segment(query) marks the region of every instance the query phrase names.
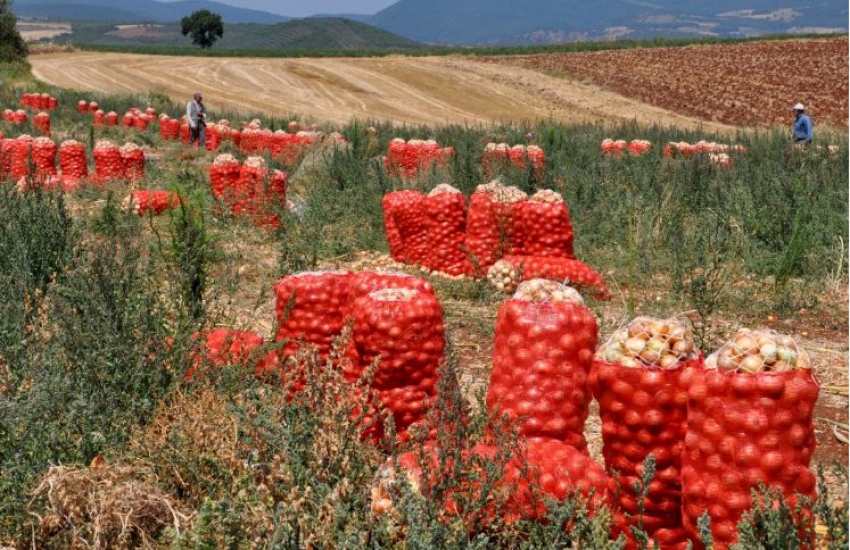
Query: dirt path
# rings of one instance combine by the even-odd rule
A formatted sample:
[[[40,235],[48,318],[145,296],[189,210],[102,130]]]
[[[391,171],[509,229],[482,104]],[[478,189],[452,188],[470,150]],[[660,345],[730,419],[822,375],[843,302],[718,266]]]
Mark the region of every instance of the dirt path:
[[[290,59],[179,57],[87,52],[35,55],[30,59],[35,77],[52,84],[82,91],[143,93],[153,89],[162,92],[177,100],[185,100],[196,88],[204,92],[211,109],[223,108],[246,114],[261,111],[272,116],[301,115],[321,121],[347,122],[353,119],[385,119],[408,123],[482,123],[550,118],[562,121],[616,123],[631,121],[672,125],[685,129],[701,128],[721,132],[734,131],[731,127],[701,121],[645,104],[593,86],[568,82],[527,69],[483,63],[464,57],[414,57]]]

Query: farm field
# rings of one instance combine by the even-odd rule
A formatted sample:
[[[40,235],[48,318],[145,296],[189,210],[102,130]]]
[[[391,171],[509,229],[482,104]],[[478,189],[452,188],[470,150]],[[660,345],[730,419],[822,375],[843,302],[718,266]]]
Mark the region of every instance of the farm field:
[[[629,50],[489,57],[488,62],[528,68],[578,81],[589,81],[596,85],[657,107],[704,120],[739,126],[787,125],[789,105],[799,101],[805,104],[819,125],[829,125],[846,132],[848,117],[848,38],[844,36],[829,39],[766,41],[723,45],[699,45],[671,48],[638,48]]]
[[[211,110],[230,110],[245,114],[255,112],[275,116],[299,115],[318,120],[344,123],[356,118],[419,124],[479,124],[495,122],[550,119],[568,122],[599,122],[615,124],[631,121],[674,125],[684,129],[732,130],[719,124],[708,123],[643,104],[616,94],[603,92],[598,87],[566,82],[531,70],[487,64],[466,57],[394,57],[363,59],[281,59],[181,57],[82,52],[67,54],[46,54],[32,57],[33,74],[41,80],[57,86],[84,91],[145,93],[154,90],[164,93],[176,101],[189,97],[197,89],[203,91]]]
[[[702,511],[709,513],[717,550],[736,536],[746,550],[771,535],[812,537],[829,550],[847,546],[848,300],[848,138],[839,131],[808,150],[791,147],[784,129],[747,129],[699,120],[535,70],[464,58],[300,59],[177,58],[79,52],[32,56],[33,74],[0,80],[0,134],[0,205],[0,547],[540,548],[567,547],[622,550],[637,499],[661,548],[677,548]],[[812,495],[816,478],[821,495],[813,533],[794,525],[806,519],[763,510],[754,525],[736,523],[756,481],[767,479]],[[208,150],[182,145],[184,101],[198,87],[211,107]],[[579,287],[582,299],[556,282],[527,284],[514,297],[503,289],[535,273]],[[56,102],[48,116],[21,104],[25,92],[31,101]],[[717,369],[700,378],[703,359],[720,350]],[[500,391],[510,423],[492,415]],[[615,462],[626,490],[601,470]],[[775,335],[737,333],[746,327],[789,335],[793,343]],[[673,459],[678,444],[689,453],[685,466]],[[643,314],[670,322],[629,324]],[[687,405],[699,414],[686,434]],[[395,421],[373,424],[378,409]],[[651,446],[658,463],[642,461]]]

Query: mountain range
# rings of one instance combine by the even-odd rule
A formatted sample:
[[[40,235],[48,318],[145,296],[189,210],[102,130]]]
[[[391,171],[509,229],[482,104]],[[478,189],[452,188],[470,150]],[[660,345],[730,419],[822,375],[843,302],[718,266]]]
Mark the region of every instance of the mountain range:
[[[848,5],[846,0],[649,0],[535,0],[525,3],[514,0],[401,0],[374,15],[349,15],[344,17],[366,23],[419,42],[462,45],[485,44],[539,44],[598,39],[702,36],[709,37],[742,37],[781,33],[797,33],[846,32],[848,27]],[[15,0],[12,8],[19,16],[74,20],[104,20],[126,23],[159,23],[174,22],[198,9],[208,9],[220,14],[226,23],[281,23],[291,18],[260,11],[239,8],[208,0],[186,0],[169,3],[146,0]]]

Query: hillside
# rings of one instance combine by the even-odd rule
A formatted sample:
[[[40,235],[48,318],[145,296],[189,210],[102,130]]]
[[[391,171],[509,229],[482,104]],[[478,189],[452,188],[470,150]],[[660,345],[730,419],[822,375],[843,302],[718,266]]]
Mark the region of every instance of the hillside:
[[[339,18],[322,17],[299,19],[273,25],[253,24],[230,24],[225,27],[224,37],[215,44],[214,50],[322,50],[326,51],[383,49],[408,50],[420,47],[416,42],[366,24]],[[76,45],[117,46],[125,47],[144,46],[191,46],[190,38],[182,36],[179,25],[175,23],[157,24],[115,25],[97,22],[73,22],[72,33],[53,38],[55,42],[70,42]]]
[[[663,36],[670,37],[699,36],[738,37],[777,33],[814,32],[839,32],[847,29],[848,13],[847,3],[831,0],[810,3],[794,0],[783,3],[772,0],[748,0],[744,2],[725,0],[710,2],[695,0],[660,0],[649,2],[634,0],[612,0],[604,2],[586,2],[582,0],[539,0],[531,7],[525,8],[510,0],[436,0],[426,3],[415,0],[401,0],[376,14],[369,23],[421,42],[459,44],[508,44],[549,43],[610,38]]]
[[[240,8],[209,0],[187,0],[166,3],[153,0],[135,0],[131,2],[120,0],[15,0],[12,7],[17,16],[24,18],[44,18],[52,20],[89,21],[106,21],[126,23],[141,23],[145,22],[162,23],[177,22],[184,17],[199,9],[207,9],[221,15],[225,23],[280,23],[290,20],[290,18],[262,11]]]

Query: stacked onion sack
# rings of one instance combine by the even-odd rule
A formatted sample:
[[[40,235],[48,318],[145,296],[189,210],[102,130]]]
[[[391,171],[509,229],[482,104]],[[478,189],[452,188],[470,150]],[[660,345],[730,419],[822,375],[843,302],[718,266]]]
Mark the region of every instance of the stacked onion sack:
[[[123,174],[126,179],[131,182],[136,182],[145,178],[145,157],[143,149],[134,143],[127,143],[119,149],[121,154],[123,169]]]
[[[471,197],[466,228],[465,247],[476,263],[479,271],[485,274],[497,260],[510,251],[513,231],[513,212],[515,205],[527,199],[527,195],[516,187],[505,187],[496,179],[487,184],[479,185]]]
[[[350,353],[352,368],[348,372],[352,379],[360,376],[363,370],[378,360],[372,381],[372,389],[376,394],[382,407],[392,415],[399,441],[406,441],[409,437],[409,429],[422,422],[435,394],[439,366],[444,357],[446,344],[442,308],[433,290],[420,284],[418,278],[401,276],[393,288],[383,288],[351,299],[347,312],[354,321]],[[421,288],[403,288],[409,285]],[[380,439],[380,432],[373,437]]]
[[[637,548],[630,528],[639,524],[639,505],[643,506],[642,523],[647,534],[663,548],[686,548],[688,537],[683,527],[681,516],[682,494],[681,478],[682,456],[686,436],[688,388],[690,382],[702,368],[702,358],[694,343],[691,330],[677,321],[638,317],[627,326],[616,331],[596,354],[588,381],[588,385],[599,404],[602,423],[603,453],[606,469],[617,474],[612,480],[611,488],[615,503],[614,536],[625,532],[630,548]],[[641,480],[645,460],[651,454],[655,459],[656,471],[642,504],[634,486]]]
[[[586,383],[597,341],[597,322],[576,290],[552,281],[537,279],[520,284],[513,298],[504,303],[499,311],[495,328],[494,361],[487,396],[487,407],[506,415],[519,425],[519,433],[529,438],[546,438],[569,444],[585,453],[586,443],[583,433],[591,396]]]
[[[491,178],[498,174],[502,174],[511,169],[525,170],[528,162],[533,166],[537,180],[542,182],[545,166],[545,154],[541,148],[533,145],[527,147],[523,145],[516,145],[512,147],[505,143],[487,143],[482,159],[482,167],[485,177]]]
[[[386,237],[388,242],[391,256],[396,262],[405,262],[407,258],[405,240],[402,236],[396,217],[403,210],[412,210],[414,204],[421,199],[421,193],[407,189],[386,194],[382,200],[382,206]],[[411,248],[416,248],[422,251],[419,253],[413,252],[412,255],[421,258],[425,256],[427,243],[422,232],[422,245],[415,247],[409,243]]]
[[[450,276],[460,276],[471,274],[472,267],[464,249],[466,218],[466,199],[462,192],[448,184],[439,184],[421,201],[429,244],[428,256],[425,265],[428,269]]]
[[[163,113],[159,118],[160,123],[159,130],[161,139],[165,141],[176,141],[180,139],[180,120],[170,118],[167,114]]]
[[[211,190],[214,196],[219,199],[223,199],[227,193],[232,193],[238,183],[241,167],[239,162],[233,155],[227,154],[220,154],[215,159],[209,170],[211,185]]]
[[[15,181],[27,177],[30,171],[30,156],[33,138],[30,135],[24,134],[15,139],[7,139],[3,141],[1,153],[4,165],[4,171],[10,175]]]
[[[81,179],[87,177],[88,173],[86,152],[84,144],[75,140],[64,140],[59,147],[59,163],[63,178],[68,178]]]
[[[282,209],[285,205],[286,197],[287,174],[279,170],[268,172],[263,157],[248,157],[240,169],[239,176],[236,186],[233,199],[230,205],[233,215],[246,215],[257,227],[279,227],[279,218],[274,212],[275,207]]]
[[[514,234],[512,240],[512,253],[517,255],[562,257],[574,259],[573,244],[574,236],[566,203],[558,192],[542,189],[530,197],[528,201],[518,203],[514,211]]]
[[[35,177],[40,179],[58,175],[57,174],[56,164],[57,146],[49,137],[38,137],[33,140],[32,145],[32,158],[35,169]]]
[[[395,246],[394,258],[403,258],[404,262],[413,265],[426,265],[430,252],[430,244],[426,220],[424,218],[424,211],[423,204],[425,197],[417,191],[404,191],[390,192],[382,202],[385,220],[389,218],[391,223],[384,223],[387,231],[394,231],[392,238],[398,237]]]
[[[110,180],[120,180],[124,178],[124,163],[120,148],[109,140],[100,140],[96,142],[93,154],[95,165],[96,181],[99,183],[104,183]]]
[[[815,446],[813,414],[819,391],[819,385],[812,371],[808,355],[792,338],[772,331],[740,329],[732,340],[706,359],[704,372],[692,381],[688,395],[688,431],[685,441],[682,472],[683,500],[683,523],[689,534],[696,539],[698,518],[706,511],[710,517],[715,548],[724,549],[736,542],[736,525],[752,502],[751,490],[758,490],[759,484],[780,490],[793,509],[799,495],[812,498],[816,497],[816,478],[808,468]],[[810,539],[812,533],[800,533],[804,541]]]
[[[51,132],[51,118],[49,114],[45,112],[40,112],[33,117],[33,128],[37,130],[44,136],[50,137]]]
[[[435,140],[424,140],[412,139],[406,142],[400,138],[394,138],[389,144],[387,154],[385,158],[385,168],[390,175],[401,178],[413,178],[420,173],[426,173],[435,165],[439,167],[445,166],[454,153],[454,149],[450,147],[441,148]]]

